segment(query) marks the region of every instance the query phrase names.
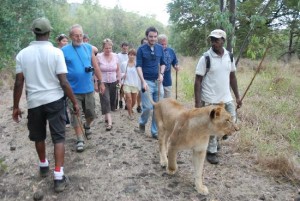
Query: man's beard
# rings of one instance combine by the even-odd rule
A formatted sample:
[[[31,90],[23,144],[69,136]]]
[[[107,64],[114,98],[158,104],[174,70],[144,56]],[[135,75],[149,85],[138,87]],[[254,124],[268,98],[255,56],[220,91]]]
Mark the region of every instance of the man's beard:
[[[78,46],[82,45],[83,41],[79,42],[72,42],[74,46]]]

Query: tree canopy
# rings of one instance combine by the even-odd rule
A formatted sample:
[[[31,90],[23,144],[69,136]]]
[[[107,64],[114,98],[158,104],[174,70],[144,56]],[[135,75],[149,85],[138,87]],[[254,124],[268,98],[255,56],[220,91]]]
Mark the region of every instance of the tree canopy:
[[[211,30],[218,28],[224,29],[228,35],[233,37],[233,47],[238,51],[245,43],[247,48],[244,48],[243,55],[253,58],[261,55],[268,40],[272,42],[274,55],[297,53],[300,54],[299,45],[300,30],[299,25],[300,15],[300,2],[297,0],[267,0],[263,1],[255,0],[238,0],[236,3],[235,23],[233,26],[230,22],[232,15],[232,11],[229,4],[236,0],[214,0],[210,1],[200,0],[174,0],[168,4],[168,10],[172,24],[171,34],[173,39],[174,47],[185,55],[189,55],[193,56],[201,54],[208,45],[206,38]],[[224,12],[220,8],[220,4],[224,2]]]
[[[34,40],[32,32],[30,29],[32,21],[36,18],[41,17],[45,17],[49,19],[53,28],[51,35],[51,43],[56,44],[55,37],[62,33],[68,35],[69,29],[73,24],[78,24],[82,25],[84,32],[89,35],[91,43],[96,46],[101,50],[102,41],[106,38],[112,39],[114,46],[114,51],[119,51],[121,43],[125,41],[129,43],[133,48],[137,48],[140,44],[140,40],[145,36],[145,30],[150,26],[155,26],[162,34],[167,32],[166,27],[152,16],[141,16],[132,12],[127,12],[117,6],[112,9],[107,9],[102,7],[96,1],[86,0],[81,4],[74,3],[70,4],[65,0],[27,0],[22,2],[15,0],[3,0],[0,9],[0,17],[1,35],[0,42],[1,46],[0,51],[0,69],[7,65],[6,61],[11,61],[19,50],[27,46],[30,41]]]
[[[112,9],[103,8],[96,0],[86,0],[81,4],[69,3],[65,0],[28,0],[24,1],[10,0],[2,0],[0,10],[0,31],[1,35],[0,42],[0,69],[8,65],[7,61],[11,61],[19,50],[25,47],[34,39],[30,27],[33,20],[38,17],[48,17],[54,29],[51,34],[51,40],[55,45],[55,37],[63,32],[68,35],[69,27],[74,24],[82,24],[85,33],[89,35],[91,43],[101,49],[101,42],[106,38],[112,39],[114,43],[114,51],[119,51],[121,43],[125,41],[135,48],[139,46],[140,41],[144,36],[146,28],[154,25],[160,32],[168,35],[170,44],[179,54],[190,56],[199,56],[210,46],[207,37],[212,30],[218,28],[224,29],[228,36],[228,50],[233,46],[234,53],[244,57],[259,58],[262,54],[267,44],[272,43],[272,55],[276,57],[300,55],[300,2],[296,0],[227,0],[213,0],[209,1],[201,0],[172,0],[167,6],[167,10],[170,15],[170,25],[166,27],[152,16],[141,16],[132,12],[127,12],[117,6]]]

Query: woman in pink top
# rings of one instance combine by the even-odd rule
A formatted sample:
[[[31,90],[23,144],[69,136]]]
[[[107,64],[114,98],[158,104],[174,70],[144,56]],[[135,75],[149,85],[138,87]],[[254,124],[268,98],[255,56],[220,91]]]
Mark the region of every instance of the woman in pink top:
[[[106,87],[105,90],[103,94],[100,94],[100,99],[102,114],[105,115],[106,129],[109,132],[112,128],[112,121],[111,114],[110,112],[115,110],[116,108],[117,88],[117,84],[119,84],[120,80],[120,69],[117,54],[116,54],[112,52],[112,48],[113,44],[111,40],[107,38],[107,39],[104,40],[102,44],[103,52],[99,54],[97,54],[97,58],[100,69],[102,73],[102,83],[103,81]]]

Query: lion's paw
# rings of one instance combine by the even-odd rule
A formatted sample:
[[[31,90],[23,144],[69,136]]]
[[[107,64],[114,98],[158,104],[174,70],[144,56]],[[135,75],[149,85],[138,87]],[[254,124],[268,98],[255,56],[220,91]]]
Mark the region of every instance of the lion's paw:
[[[173,169],[168,166],[167,166],[166,170],[169,175],[174,175],[176,172],[177,168]]]
[[[208,195],[209,193],[208,188],[204,185],[196,185],[196,188],[197,192],[203,195]]]
[[[167,168],[168,162],[166,161],[161,161],[160,163],[161,167],[165,168],[166,166]]]

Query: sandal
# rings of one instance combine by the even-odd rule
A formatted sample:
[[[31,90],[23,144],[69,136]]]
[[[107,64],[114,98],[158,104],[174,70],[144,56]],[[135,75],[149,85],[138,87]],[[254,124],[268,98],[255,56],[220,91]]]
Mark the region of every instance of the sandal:
[[[90,139],[90,136],[92,133],[90,129],[90,127],[89,127],[84,124],[85,136],[88,138],[86,139]]]
[[[134,116],[130,115],[128,117],[129,120],[134,120]]]
[[[112,129],[112,125],[107,125],[106,127],[106,131],[110,131]]]
[[[84,150],[84,141],[77,141],[76,146],[76,151],[79,152],[83,152]]]

